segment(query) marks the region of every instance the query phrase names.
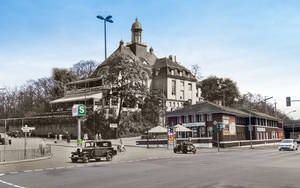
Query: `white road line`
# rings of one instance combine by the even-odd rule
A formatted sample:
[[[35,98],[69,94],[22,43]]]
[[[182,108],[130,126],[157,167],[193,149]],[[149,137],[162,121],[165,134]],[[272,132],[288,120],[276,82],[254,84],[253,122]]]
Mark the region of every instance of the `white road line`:
[[[24,171],[25,173],[34,171],[32,170],[28,170]]]
[[[47,168],[44,170],[54,170],[54,168]]]
[[[0,174],[0,176],[4,176],[6,174],[1,173],[3,174]]]
[[[64,167],[57,167],[54,169],[62,169],[66,167]]]
[[[16,185],[12,183],[6,182],[2,180],[0,180],[0,184],[1,183],[11,186],[19,188],[26,188],[18,185]]]
[[[36,169],[33,171],[37,172],[42,171],[45,169]]]

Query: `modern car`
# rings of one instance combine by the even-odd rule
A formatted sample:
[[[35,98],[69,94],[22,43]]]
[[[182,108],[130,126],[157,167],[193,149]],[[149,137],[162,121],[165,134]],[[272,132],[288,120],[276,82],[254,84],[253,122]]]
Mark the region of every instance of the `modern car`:
[[[175,154],[176,153],[179,152],[186,153],[191,152],[195,154],[196,152],[196,147],[191,143],[193,142],[181,142],[181,143],[176,145],[173,150]]]
[[[297,143],[294,139],[283,139],[279,144],[279,148],[278,146],[279,151],[284,150],[291,150],[295,151],[293,150],[298,150]]]
[[[71,153],[71,161],[74,163],[79,161],[80,160],[85,163],[88,163],[90,159],[95,159],[93,160],[99,161],[103,158],[106,158],[107,161],[111,161],[113,158],[117,153],[117,152],[112,146],[111,142],[109,141],[85,141],[82,147],[78,148],[77,149],[76,151]]]

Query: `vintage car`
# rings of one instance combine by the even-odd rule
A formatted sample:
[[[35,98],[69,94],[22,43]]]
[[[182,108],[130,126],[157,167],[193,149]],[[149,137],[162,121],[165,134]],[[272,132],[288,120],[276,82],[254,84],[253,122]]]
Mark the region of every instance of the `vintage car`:
[[[96,161],[100,161],[102,157],[103,158],[106,158],[107,161],[111,161],[113,157],[113,156],[117,154],[117,152],[112,146],[111,142],[109,141],[85,141],[83,144],[83,146],[78,148],[77,149],[76,151],[71,153],[71,157],[70,157],[73,163],[78,162],[78,160],[80,160],[85,163],[89,162],[90,159],[95,159]]]
[[[195,154],[196,152],[196,147],[190,142],[181,142],[181,143],[176,145],[173,150],[175,154],[176,153],[179,152],[186,153],[191,152]]]

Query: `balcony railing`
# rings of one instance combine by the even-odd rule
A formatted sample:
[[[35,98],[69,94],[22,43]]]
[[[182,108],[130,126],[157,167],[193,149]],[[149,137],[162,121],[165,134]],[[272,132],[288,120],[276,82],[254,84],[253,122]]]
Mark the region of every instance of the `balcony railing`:
[[[101,92],[101,91],[110,89],[110,87],[108,86],[95,86],[97,87],[93,87],[78,89],[70,89],[65,91],[65,96],[71,96],[83,94],[95,94],[93,93]]]

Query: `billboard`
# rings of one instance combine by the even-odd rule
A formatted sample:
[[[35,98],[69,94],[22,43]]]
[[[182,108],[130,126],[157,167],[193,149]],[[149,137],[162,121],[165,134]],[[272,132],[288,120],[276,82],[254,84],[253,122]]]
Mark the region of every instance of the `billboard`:
[[[224,126],[223,131],[223,135],[236,135],[236,126],[235,117],[228,116],[224,116],[223,114],[222,121],[222,122]]]

